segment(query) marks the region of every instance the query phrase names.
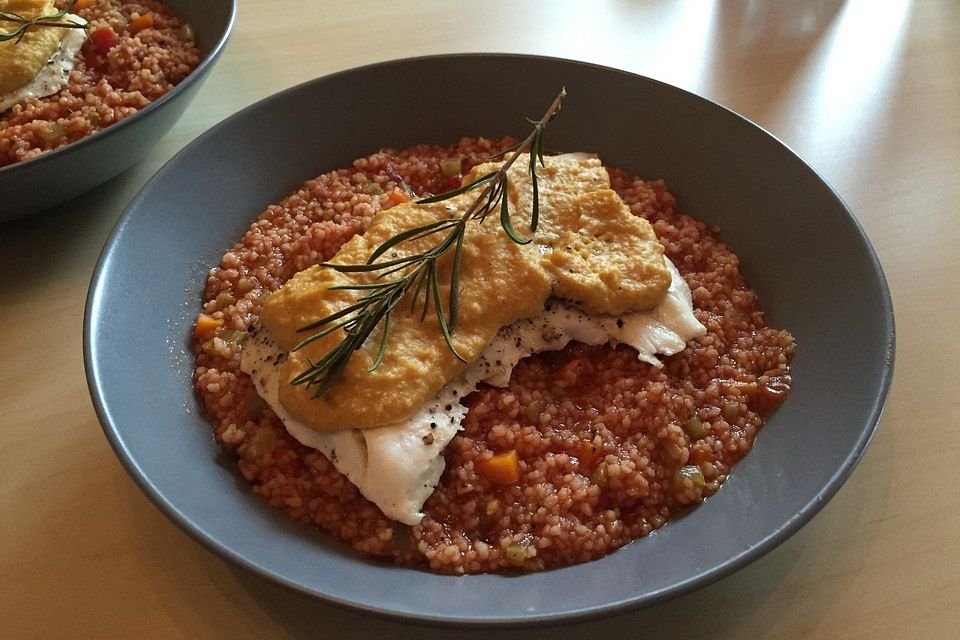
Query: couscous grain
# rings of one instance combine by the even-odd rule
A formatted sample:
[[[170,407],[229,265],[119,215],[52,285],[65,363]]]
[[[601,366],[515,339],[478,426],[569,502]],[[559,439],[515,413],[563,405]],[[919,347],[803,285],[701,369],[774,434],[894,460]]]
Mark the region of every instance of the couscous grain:
[[[424,506],[425,518],[412,528],[389,520],[318,452],[304,447],[288,436],[271,410],[256,402],[251,380],[238,369],[239,344],[228,341],[224,351],[203,349],[210,336],[195,338],[195,385],[219,441],[237,452],[239,470],[265,500],[295,518],[320,527],[366,554],[447,574],[539,570],[596,559],[664,525],[671,518],[717,491],[737,461],[749,452],[765,418],[790,391],[789,363],[795,347],[790,333],[767,327],[757,300],[744,281],[737,256],[704,224],[680,212],[663,182],[647,182],[610,168],[612,185],[635,214],[647,218],[692,291],[696,316],[708,330],[658,369],[641,362],[629,347],[570,345],[561,351],[535,355],[518,363],[507,389],[484,387],[463,400],[469,408],[463,429],[445,449],[446,469],[437,488]],[[453,147],[418,146],[402,151],[384,150],[308,182],[278,204],[270,206],[208,274],[203,313],[224,322],[220,331],[243,332],[256,316],[263,295],[280,287],[294,273],[331,257],[343,242],[362,230],[376,212],[397,200],[390,195],[410,189],[417,195],[443,192],[459,182],[443,170],[444,159],[461,156],[464,173],[513,140],[465,139]],[[519,480],[511,485],[493,484],[476,472],[478,463],[508,449],[518,452]]]

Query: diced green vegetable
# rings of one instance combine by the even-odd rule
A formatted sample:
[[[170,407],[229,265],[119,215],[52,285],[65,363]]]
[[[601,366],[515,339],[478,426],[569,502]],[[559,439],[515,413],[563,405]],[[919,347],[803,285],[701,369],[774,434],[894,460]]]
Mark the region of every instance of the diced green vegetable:
[[[684,430],[689,438],[696,440],[705,437],[709,432],[705,425],[695,416],[690,418],[684,426]]]
[[[36,132],[39,137],[48,143],[52,143],[58,140],[66,134],[66,126],[58,122],[53,122],[37,128]]]
[[[514,502],[512,506],[513,512],[514,517],[523,517],[529,515],[529,509],[524,505],[518,502]]]
[[[445,176],[450,177],[455,176],[460,174],[462,165],[462,160],[460,156],[445,158],[440,162],[441,173]]]
[[[209,355],[227,357],[229,354],[227,343],[220,337],[215,337],[201,344],[202,350]]]
[[[236,299],[231,293],[227,292],[220,292],[215,299],[215,306],[216,310],[222,310],[227,307],[236,303]]]
[[[382,195],[384,192],[382,188],[378,183],[374,182],[368,182],[362,187],[362,191],[364,194],[373,196]]]
[[[499,521],[501,512],[501,502],[497,499],[489,499],[484,504],[480,510],[478,528],[480,532],[486,533],[493,529]]]
[[[740,414],[740,409],[737,404],[730,402],[724,402],[721,412],[725,420],[729,422],[737,419]]]
[[[538,422],[540,416],[543,412],[547,404],[542,400],[534,400],[528,404],[525,410],[526,415],[531,422]]]
[[[274,430],[270,428],[261,428],[253,436],[244,451],[243,455],[245,459],[252,460],[269,453],[273,451],[276,443],[276,434]]]
[[[222,333],[220,337],[224,342],[228,343],[239,344],[245,340],[247,336],[246,332],[239,331],[233,330],[227,330]]]
[[[702,489],[705,483],[705,480],[702,472],[699,466],[693,465],[688,465],[681,467],[675,472],[674,479],[675,482],[678,486],[682,485],[684,480],[690,480],[697,489]]]
[[[608,466],[606,462],[601,462],[596,468],[591,476],[591,482],[602,489],[608,484],[609,478]]]
[[[529,544],[529,540],[525,539],[519,542],[516,542],[508,546],[506,550],[506,558],[508,563],[518,567],[523,565],[526,560]]]

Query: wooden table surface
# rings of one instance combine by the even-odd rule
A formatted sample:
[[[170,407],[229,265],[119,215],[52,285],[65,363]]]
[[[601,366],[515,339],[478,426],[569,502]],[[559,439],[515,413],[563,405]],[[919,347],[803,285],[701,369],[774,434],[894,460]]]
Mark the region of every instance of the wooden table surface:
[[[960,500],[954,491],[960,459],[960,341],[957,337],[960,224],[960,6],[955,0],[773,0],[549,2],[489,0],[483,2],[250,0],[241,3],[236,33],[188,113],[141,163],[99,189],[44,215],[0,226],[0,638],[302,638],[311,637],[550,638],[648,635],[663,638],[956,638],[960,621]],[[784,140],[827,179],[853,209],[876,248],[893,292],[897,327],[896,375],[879,433],[848,483],[811,523],[769,555],[710,587],[654,608],[563,629],[499,632],[422,629],[360,616],[293,596],[210,555],[161,515],[127,477],[104,438],[88,397],[81,357],[81,326],[86,289],[101,246],[124,207],[144,182],[185,143],[240,108],[300,81],[363,64],[406,56],[462,51],[520,52],[569,57],[626,69],[672,83],[730,107]]]

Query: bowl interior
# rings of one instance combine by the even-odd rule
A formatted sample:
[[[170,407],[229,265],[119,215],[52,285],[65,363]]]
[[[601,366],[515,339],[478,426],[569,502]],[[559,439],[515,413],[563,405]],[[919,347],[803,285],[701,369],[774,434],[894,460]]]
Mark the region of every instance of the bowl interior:
[[[814,171],[768,133],[722,107],[671,86],[619,71],[562,60],[503,55],[458,55],[399,61],[361,68],[308,82],[256,104],[207,132],[166,165],[136,198],[107,243],[91,287],[85,329],[85,356],[92,396],[107,435],[126,467],[155,503],[197,539],[220,554],[292,588],[333,602],[406,619],[463,623],[527,623],[580,617],[662,600],[707,583],[757,558],[806,522],[840,486],[863,451],[879,418],[892,370],[893,328],[890,300],[879,264],[852,214]],[[649,179],[664,178],[685,212],[724,229],[722,237],[734,247],[773,324],[790,330],[798,341],[792,396],[767,424],[752,453],[743,460],[720,491],[696,509],[652,535],[595,562],[533,575],[451,578],[367,561],[320,533],[294,523],[253,496],[214,442],[193,395],[188,339],[206,272],[266,206],[305,180],[386,146],[400,148],[421,142],[449,144],[466,135],[499,136],[528,130],[523,117],[538,115],[564,85],[570,95],[546,134],[549,149],[597,152],[606,163]]]

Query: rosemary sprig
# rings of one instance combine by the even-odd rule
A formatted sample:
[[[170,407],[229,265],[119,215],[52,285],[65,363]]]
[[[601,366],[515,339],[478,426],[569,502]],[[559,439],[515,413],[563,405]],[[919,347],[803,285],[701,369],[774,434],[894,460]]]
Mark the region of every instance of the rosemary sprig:
[[[13,23],[19,25],[15,30],[5,33],[0,31],[0,42],[12,40],[19,44],[30,28],[37,27],[76,28],[87,30],[90,26],[86,24],[79,24],[75,22],[60,20],[72,11],[78,0],[74,0],[60,10],[53,14],[39,16],[33,20],[14,12],[0,11],[0,22]]]
[[[530,151],[529,170],[533,191],[530,232],[536,232],[539,216],[539,196],[536,167],[538,161],[543,166],[543,131],[558,112],[567,91],[563,88],[539,121],[531,121],[534,129],[525,139],[494,157],[501,157],[514,152],[498,169],[454,190],[416,201],[422,204],[441,202],[480,188],[480,193],[460,217],[436,221],[401,232],[380,245],[363,265],[322,264],[341,273],[378,273],[375,282],[334,286],[329,290],[360,291],[365,292],[354,304],[297,330],[302,333],[318,330],[291,349],[296,351],[340,329],[345,333],[344,339],[316,363],[309,359],[309,367],[290,382],[295,385],[316,386],[314,397],[319,397],[332,386],[352,356],[382,323],[378,353],[370,372],[380,366],[387,348],[392,314],[408,292],[413,291],[410,313],[415,314],[419,302],[421,322],[432,305],[447,347],[460,361],[467,362],[456,350],[451,335],[458,322],[462,248],[468,221],[482,223],[491,212],[499,209],[501,226],[512,241],[519,244],[528,244],[533,238],[522,239],[513,226],[507,197],[509,184],[508,171],[520,153]],[[443,233],[443,237],[437,244],[424,252],[378,262],[386,252],[402,243],[418,240]],[[441,299],[439,259],[453,251],[450,279],[450,291],[446,311]]]

